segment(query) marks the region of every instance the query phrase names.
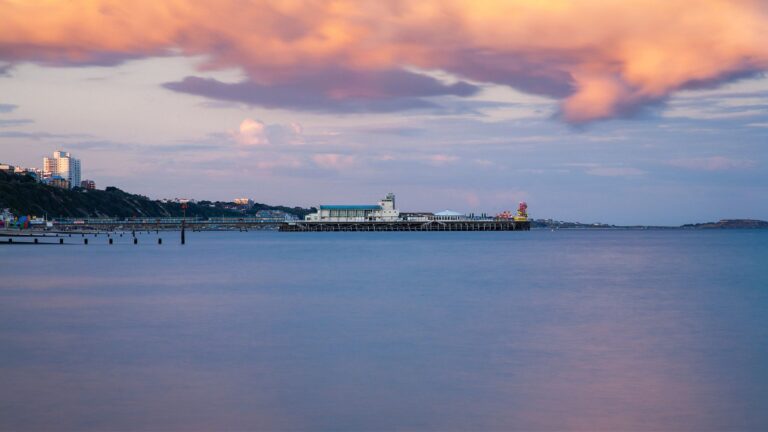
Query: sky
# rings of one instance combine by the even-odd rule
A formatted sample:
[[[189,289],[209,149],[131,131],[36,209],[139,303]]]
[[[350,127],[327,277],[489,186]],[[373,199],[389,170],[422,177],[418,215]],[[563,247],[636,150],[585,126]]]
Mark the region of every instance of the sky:
[[[731,218],[768,218],[768,2],[731,0],[428,1],[367,0],[277,1],[219,0],[214,1],[0,0],[0,162],[37,168],[53,150],[67,150],[82,161],[82,178],[152,197],[228,200],[243,196],[274,205],[369,204],[394,191],[402,211],[501,212],[527,200],[531,217],[586,222],[675,225]]]

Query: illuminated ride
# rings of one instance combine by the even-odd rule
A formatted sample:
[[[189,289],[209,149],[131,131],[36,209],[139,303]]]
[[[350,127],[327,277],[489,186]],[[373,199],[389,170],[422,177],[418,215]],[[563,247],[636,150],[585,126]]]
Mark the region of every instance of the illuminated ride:
[[[528,207],[526,202],[520,202],[516,214],[512,219],[516,222],[524,222],[528,221],[528,217],[527,210]]]

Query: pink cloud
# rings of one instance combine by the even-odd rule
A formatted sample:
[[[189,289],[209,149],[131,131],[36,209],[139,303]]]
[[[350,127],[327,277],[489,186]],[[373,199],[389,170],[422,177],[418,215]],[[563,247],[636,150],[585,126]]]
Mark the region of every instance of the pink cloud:
[[[235,140],[240,144],[244,146],[258,146],[267,145],[270,143],[266,133],[266,126],[263,122],[251,119],[248,118],[242,121],[237,132],[234,135]]]
[[[244,149],[270,146],[275,145],[300,145],[305,143],[302,125],[296,122],[284,125],[280,124],[273,124],[267,125],[263,121],[246,118],[241,123],[237,131],[229,133],[233,140]]]
[[[477,93],[478,87],[470,82],[445,83],[413,70],[441,70],[463,79],[499,84],[559,99],[563,118],[570,122],[584,122],[630,114],[643,106],[661,101],[680,89],[716,84],[768,70],[768,46],[765,42],[768,14],[763,1],[700,0],[693,4],[687,0],[604,1],[600,0],[561,1],[449,0],[406,2],[379,0],[300,1],[290,2],[220,0],[216,1],[127,2],[120,0],[76,0],[64,2],[4,2],[0,16],[0,60],[11,63],[29,61],[52,65],[113,65],[128,59],[179,54],[205,57],[200,70],[240,68],[248,78],[234,85],[194,76],[165,85],[172,90],[269,107],[352,112],[397,110],[430,107],[429,97],[445,95],[464,97]]]

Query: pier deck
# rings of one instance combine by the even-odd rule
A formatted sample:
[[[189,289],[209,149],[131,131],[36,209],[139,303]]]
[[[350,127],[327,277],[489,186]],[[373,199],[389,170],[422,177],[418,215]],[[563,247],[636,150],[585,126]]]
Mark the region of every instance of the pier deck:
[[[467,220],[465,221],[401,221],[383,222],[379,221],[359,222],[302,221],[282,223],[279,227],[279,231],[286,232],[309,232],[332,231],[526,231],[530,230],[530,222],[517,222],[509,220],[489,220],[475,221]]]

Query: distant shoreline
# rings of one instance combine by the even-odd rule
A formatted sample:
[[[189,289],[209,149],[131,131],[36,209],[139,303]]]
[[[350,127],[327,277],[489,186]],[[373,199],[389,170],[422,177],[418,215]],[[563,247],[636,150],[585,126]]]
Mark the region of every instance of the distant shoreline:
[[[690,224],[686,224],[679,226],[630,225],[626,226],[622,225],[612,225],[599,223],[591,224],[586,224],[575,222],[566,222],[543,220],[537,220],[531,221],[531,229],[548,229],[591,230],[598,229],[609,230],[613,229],[634,230],[644,230],[653,229],[657,230],[680,229],[686,230],[697,229],[764,229],[768,228],[768,221],[757,220],[753,219],[724,219],[717,222],[710,222]]]

